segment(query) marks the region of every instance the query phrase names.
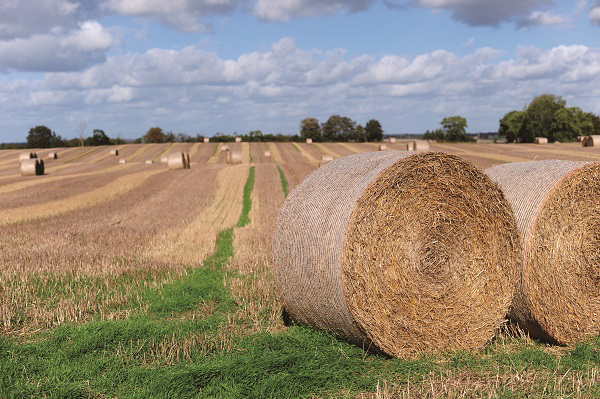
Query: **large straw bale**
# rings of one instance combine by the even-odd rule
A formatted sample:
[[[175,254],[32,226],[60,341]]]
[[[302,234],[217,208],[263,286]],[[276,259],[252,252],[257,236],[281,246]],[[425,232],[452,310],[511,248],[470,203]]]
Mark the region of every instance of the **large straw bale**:
[[[34,156],[34,153],[30,152],[23,152],[19,154],[19,162],[20,162],[27,159],[34,159],[38,157]]]
[[[271,151],[269,150],[265,150],[264,153],[264,157],[267,158],[271,158]]]
[[[313,142],[314,141],[310,138],[307,138],[306,141],[307,144],[312,144]]]
[[[20,164],[20,170],[21,176],[29,176],[44,175],[44,167],[43,160],[39,160],[34,158],[30,158],[28,159],[24,159]]]
[[[521,281],[510,316],[518,325],[532,337],[562,344],[569,344],[599,334],[600,328],[600,163],[595,163],[550,160],[505,164],[486,169],[486,173],[502,187],[514,211],[524,249]]]
[[[242,162],[242,152],[241,148],[236,147],[232,147],[227,153],[227,163],[230,164],[241,164]]]
[[[585,140],[583,142],[583,146],[586,147],[600,147],[600,135],[589,135],[591,136],[587,136]]]
[[[392,137],[391,136],[388,140],[390,144],[395,144],[397,140],[396,138]]]
[[[210,139],[205,137],[203,140],[204,143],[209,143],[210,141]]]
[[[493,338],[504,320],[516,287],[520,253],[517,229],[509,207],[499,187],[471,164],[454,155],[439,153],[415,153],[388,151],[356,154],[340,158],[316,170],[301,182],[287,198],[278,216],[273,245],[275,283],[285,308],[295,322],[329,331],[347,340],[369,347],[376,347],[393,356],[413,357],[423,352],[451,349],[479,348]]]
[[[49,152],[48,154],[48,158],[51,159],[58,159],[58,155],[57,152]]]
[[[415,149],[415,145],[414,141],[411,141],[407,142],[407,150],[410,151],[414,151]]]
[[[319,161],[319,166],[322,166],[329,162],[333,160],[335,158],[330,154],[326,154],[322,155],[322,157],[320,163]]]
[[[114,149],[110,150],[110,155],[114,156],[118,156],[119,154],[119,150],[117,149]]]
[[[380,144],[378,149],[380,150],[378,151],[386,151],[387,149],[387,145],[385,144]]]
[[[127,159],[123,158],[119,159],[118,163],[120,164],[124,164],[127,163]]]
[[[534,143],[537,144],[548,144],[548,139],[544,137],[536,137]]]
[[[242,137],[235,137],[235,142],[237,143],[241,143],[242,141]]]
[[[418,151],[429,151],[430,149],[429,142],[426,140],[415,140],[413,146],[413,150]]]
[[[168,168],[171,169],[185,169],[186,167],[186,161],[185,154],[182,152],[173,152],[168,155]]]

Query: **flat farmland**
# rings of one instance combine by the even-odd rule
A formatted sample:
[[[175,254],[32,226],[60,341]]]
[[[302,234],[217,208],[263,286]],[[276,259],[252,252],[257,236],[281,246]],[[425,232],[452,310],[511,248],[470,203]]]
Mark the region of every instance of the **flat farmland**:
[[[600,394],[600,339],[572,348],[555,347],[510,334],[501,335],[484,350],[436,355],[412,360],[392,359],[360,349],[329,334],[302,327],[284,325],[281,305],[272,280],[272,239],[278,211],[289,192],[318,166],[324,154],[338,158],[350,154],[378,150],[378,143],[227,143],[242,154],[242,164],[229,165],[222,143],[129,144],[111,147],[56,148],[58,159],[47,159],[48,150],[34,150],[45,162],[45,176],[20,177],[17,150],[0,150],[0,397],[314,397],[386,398],[397,397],[433,398],[452,397],[595,397]],[[584,148],[578,143],[546,144],[430,143],[430,150],[456,154],[482,169],[502,163],[549,159],[600,161],[600,148]],[[169,152],[188,152],[191,160],[190,170],[171,170],[159,160]],[[404,150],[405,143],[387,144],[388,150]],[[118,157],[109,153],[118,148]]]

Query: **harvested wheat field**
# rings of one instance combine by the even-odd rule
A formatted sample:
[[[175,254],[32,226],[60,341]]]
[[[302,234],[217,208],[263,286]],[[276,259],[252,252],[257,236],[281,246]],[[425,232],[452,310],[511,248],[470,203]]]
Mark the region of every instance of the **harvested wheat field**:
[[[408,152],[406,141],[398,140],[379,153],[379,143],[197,142],[0,151],[0,397],[229,398],[285,397],[294,398],[599,397],[598,278],[598,177],[590,162],[600,162],[600,147],[584,147],[579,143],[546,144],[429,143],[432,153]],[[515,162],[561,160],[581,166],[556,178],[549,192],[515,205],[515,195],[498,179],[498,185],[482,171],[491,167],[510,168]],[[36,152],[45,163],[44,175],[21,176],[19,154]],[[191,169],[171,168],[160,160],[170,154],[189,155]],[[525,207],[535,223],[520,214]],[[45,157],[56,150],[58,159]]]

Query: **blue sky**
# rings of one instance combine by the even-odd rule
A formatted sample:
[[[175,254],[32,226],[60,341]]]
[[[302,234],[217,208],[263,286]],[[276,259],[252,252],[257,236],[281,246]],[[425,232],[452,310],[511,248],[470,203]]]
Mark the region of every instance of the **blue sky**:
[[[326,2],[311,0],[149,0],[24,0],[0,2],[0,142],[24,141],[29,128],[42,123],[67,139],[102,128],[110,137],[134,138],[142,136],[151,126],[188,134],[241,133],[259,129],[266,133],[297,134],[300,119],[311,116],[323,122],[332,114],[346,115],[362,125],[372,118],[378,119],[387,133],[418,133],[437,128],[444,117],[458,114],[467,118],[469,132],[498,130],[498,120],[508,111],[524,107],[536,94],[549,93],[563,96],[569,105],[600,114],[600,2],[593,0],[560,1],[541,0],[334,0]]]

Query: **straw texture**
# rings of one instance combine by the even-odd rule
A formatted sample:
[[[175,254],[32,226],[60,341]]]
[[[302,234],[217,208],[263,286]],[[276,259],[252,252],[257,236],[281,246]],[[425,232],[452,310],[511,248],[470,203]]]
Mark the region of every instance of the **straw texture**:
[[[180,152],[173,152],[168,155],[168,168],[171,169],[185,169],[186,159],[184,153]]]
[[[502,187],[514,211],[524,248],[521,281],[510,316],[519,326],[533,337],[565,344],[570,344],[588,337],[597,335],[600,330],[600,248],[600,163],[592,163],[551,160],[499,165],[486,170],[487,174]]]
[[[519,262],[518,231],[501,190],[487,176],[465,161],[451,154],[387,151],[355,154],[332,161],[305,178],[288,197],[279,214],[274,239],[274,280],[286,310],[296,322],[326,330],[350,341],[378,348],[393,356],[408,357],[437,350],[481,347],[492,338],[503,321],[515,289]]]
[[[536,137],[535,140],[535,144],[548,144],[548,139],[544,137]]]

